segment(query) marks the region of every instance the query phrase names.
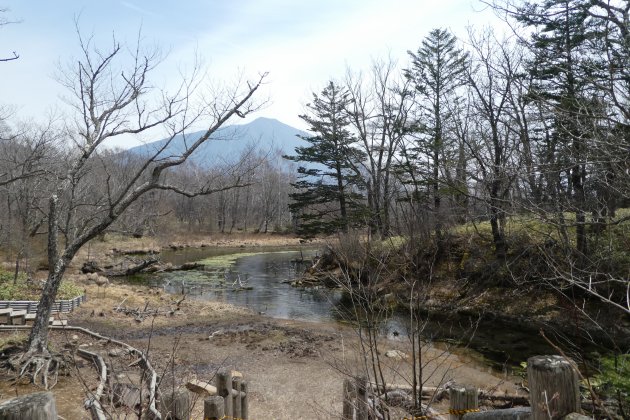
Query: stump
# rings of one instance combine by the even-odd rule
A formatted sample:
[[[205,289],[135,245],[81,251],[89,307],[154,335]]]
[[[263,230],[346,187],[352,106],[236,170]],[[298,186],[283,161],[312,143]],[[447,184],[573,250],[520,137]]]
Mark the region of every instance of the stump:
[[[574,412],[580,413],[580,400],[578,374],[573,367],[573,363],[561,356],[535,356],[528,359],[527,371],[533,420],[552,419],[558,419]]]
[[[450,420],[458,420],[462,418],[462,416],[468,412],[474,412],[478,407],[478,390],[473,387],[455,385],[449,389],[450,409],[451,413],[449,417]]]
[[[190,399],[188,391],[184,389],[179,389],[172,392],[168,392],[162,395],[162,398],[160,406],[160,411],[164,419],[181,420],[188,420],[190,417]]]
[[[224,399],[219,396],[212,396],[204,399],[204,420],[223,420],[225,415],[224,406]]]
[[[369,413],[369,409],[367,391],[368,382],[366,377],[361,377],[356,379],[356,393],[357,397],[356,402],[356,420],[368,420]]]
[[[353,420],[354,418],[355,405],[354,400],[356,396],[356,390],[353,382],[349,379],[345,379],[343,386],[343,399],[342,420]]]
[[[52,392],[39,392],[12,399],[0,404],[0,419],[7,420],[57,420],[57,416],[55,400]]]

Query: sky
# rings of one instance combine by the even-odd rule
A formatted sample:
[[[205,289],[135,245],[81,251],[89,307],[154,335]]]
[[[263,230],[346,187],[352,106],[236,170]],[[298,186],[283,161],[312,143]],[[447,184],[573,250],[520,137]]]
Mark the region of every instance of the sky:
[[[111,45],[112,36],[124,43],[134,43],[140,31],[144,45],[159,47],[165,58],[154,74],[154,85],[167,87],[176,85],[181,73],[191,69],[196,56],[200,56],[209,79],[215,85],[234,83],[239,76],[251,79],[264,72],[269,72],[268,80],[258,98],[268,100],[265,107],[252,116],[274,118],[300,129],[307,129],[299,115],[304,113],[306,103],[332,79],[341,80],[349,67],[354,71],[368,71],[371,61],[391,57],[403,68],[409,63],[407,50],[415,51],[430,30],[438,27],[447,28],[460,37],[465,37],[467,26],[495,26],[501,23],[480,0],[186,0],[173,1],[106,0],[0,0],[0,9],[7,9],[3,17],[16,23],[0,27],[0,57],[11,56],[14,50],[21,58],[0,64],[0,105],[10,105],[20,119],[44,121],[51,115],[68,115],[70,111],[63,100],[68,92],[57,82],[60,69],[78,57],[76,21],[82,34],[93,36],[94,44],[104,49]],[[138,144],[132,138],[120,139],[116,146],[128,147]]]

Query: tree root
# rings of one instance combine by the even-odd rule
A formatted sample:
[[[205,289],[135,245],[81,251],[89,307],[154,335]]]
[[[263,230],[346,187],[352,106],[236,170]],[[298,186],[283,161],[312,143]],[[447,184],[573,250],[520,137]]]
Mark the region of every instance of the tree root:
[[[65,373],[71,364],[68,356],[61,354],[52,354],[47,351],[41,352],[28,351],[24,353],[12,356],[8,361],[7,365],[18,373],[16,382],[24,378],[28,378],[30,382],[47,390],[53,388],[57,383],[60,370]]]

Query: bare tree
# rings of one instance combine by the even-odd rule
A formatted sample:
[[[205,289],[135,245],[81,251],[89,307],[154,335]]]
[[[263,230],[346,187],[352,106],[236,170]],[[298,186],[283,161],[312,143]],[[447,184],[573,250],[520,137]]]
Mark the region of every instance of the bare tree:
[[[475,141],[467,139],[470,152],[475,159],[478,174],[471,177],[484,188],[496,256],[500,259],[506,258],[507,248],[504,226],[509,195],[515,176],[515,171],[511,166],[518,138],[510,128],[510,96],[521,58],[511,50],[508,42],[497,40],[491,30],[477,34],[470,32],[473,66],[468,75],[472,101],[472,110],[474,117],[473,128]]]
[[[223,125],[234,116],[243,117],[258,108],[252,98],[267,76],[263,73],[252,83],[216,91],[213,97],[199,97],[201,105],[195,106],[195,95],[199,86],[198,72],[183,80],[173,94],[153,88],[149,78],[159,61],[159,56],[156,52],[144,53],[139,41],[130,49],[114,40],[107,50],[95,48],[90,38],[86,39],[79,34],[81,57],[64,75],[62,82],[71,91],[70,103],[76,112],[76,119],[65,128],[70,142],[66,169],[48,200],[47,216],[48,224],[48,256],[49,274],[39,302],[36,319],[30,334],[27,350],[21,357],[21,375],[31,373],[35,382],[41,373],[41,382],[47,388],[49,374],[54,374],[60,361],[48,351],[48,321],[61,280],[70,262],[82,246],[101,233],[120,217],[130,206],[148,192],[158,190],[170,191],[188,197],[206,195],[244,185],[239,178],[233,184],[215,188],[209,183],[191,187],[170,181],[168,175],[171,170],[185,163],[189,157]],[[100,152],[109,140],[121,136],[147,133],[157,127],[168,131],[170,140],[127,173],[123,182],[115,182],[109,175],[102,179],[99,188],[89,189],[86,174],[98,166]],[[201,137],[191,140],[186,137],[187,130],[194,124],[209,119],[208,127]],[[162,154],[177,136],[183,136],[184,150],[178,155]],[[59,234],[64,234],[65,240],[60,241]]]
[[[347,107],[353,129],[356,133],[357,143],[365,155],[365,159],[354,165],[354,169],[361,177],[363,186],[367,192],[368,207],[370,212],[368,224],[373,235],[390,235],[390,210],[395,192],[394,187],[394,169],[397,162],[396,155],[400,149],[407,131],[409,114],[412,103],[411,82],[397,74],[395,62],[391,59],[383,61],[373,61],[370,74],[367,78],[347,72],[346,83],[352,100]]]
[[[0,27],[4,26],[8,24],[15,23],[14,21],[11,21],[1,15],[3,15],[9,11],[5,8],[1,8],[3,9],[0,9]],[[0,57],[0,62],[6,62],[16,60],[20,57],[19,56],[14,50],[11,57]]]

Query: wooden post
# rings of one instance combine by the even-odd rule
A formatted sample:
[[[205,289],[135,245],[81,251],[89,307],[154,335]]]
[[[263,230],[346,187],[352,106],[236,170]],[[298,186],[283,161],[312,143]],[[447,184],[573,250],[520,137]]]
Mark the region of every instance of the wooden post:
[[[353,420],[354,418],[355,407],[356,389],[353,382],[350,379],[346,378],[343,384],[343,403],[342,420]]]
[[[242,416],[241,411],[242,405],[241,401],[242,401],[240,392],[241,390],[241,383],[242,379],[239,377],[232,377],[232,389],[234,390],[233,395],[233,417],[240,419]]]
[[[54,397],[51,392],[39,392],[15,398],[0,404],[0,419],[7,420],[21,420],[25,419],[34,420],[57,420],[56,406]]]
[[[356,379],[356,392],[357,396],[356,401],[356,420],[368,420],[369,410],[367,394],[367,379],[364,375]]]
[[[474,410],[478,408],[478,391],[475,387],[461,386],[455,385],[449,389],[450,408],[451,412],[449,419],[452,420],[459,420],[469,410]]]
[[[224,403],[224,416],[233,416],[233,402],[231,390],[232,390],[232,380],[231,371],[227,369],[223,368],[218,371],[216,375],[216,384],[217,392],[219,396],[223,397]]]
[[[528,359],[527,370],[533,420],[544,419],[557,419],[574,412],[580,412],[580,400],[578,374],[572,366],[572,362],[561,356],[534,356]]]
[[[184,389],[180,389],[162,394],[160,409],[163,419],[182,420],[188,420],[190,417],[190,399],[188,391]]]
[[[247,420],[248,418],[248,383],[244,381],[242,382],[241,383],[241,417],[243,420]]]
[[[223,420],[225,415],[224,408],[224,399],[219,396],[209,396],[204,401],[204,420]]]

